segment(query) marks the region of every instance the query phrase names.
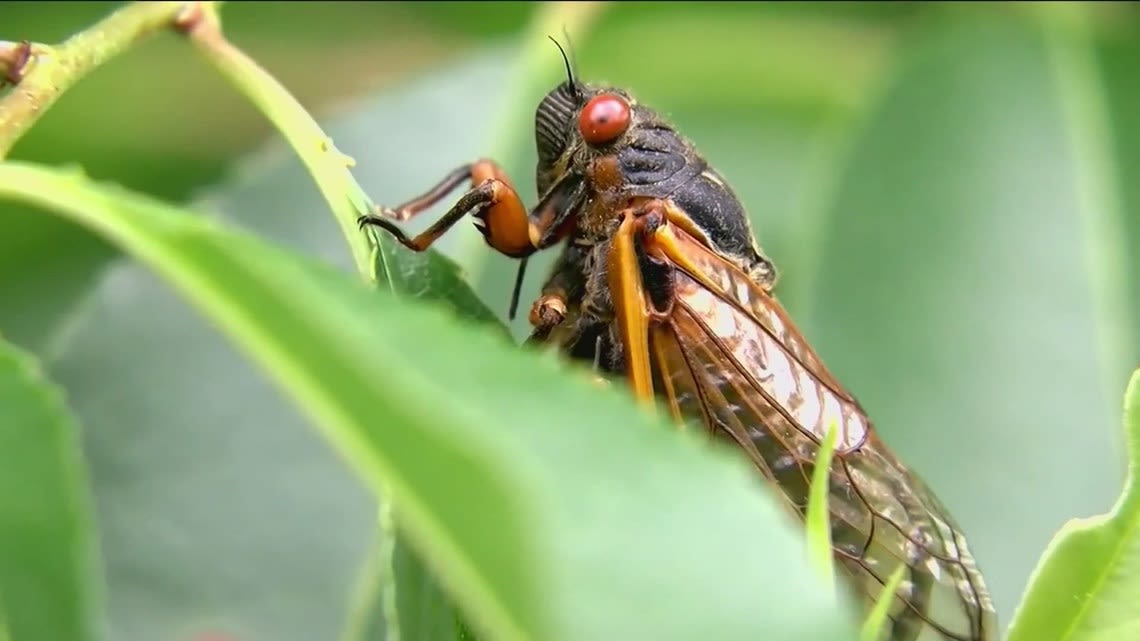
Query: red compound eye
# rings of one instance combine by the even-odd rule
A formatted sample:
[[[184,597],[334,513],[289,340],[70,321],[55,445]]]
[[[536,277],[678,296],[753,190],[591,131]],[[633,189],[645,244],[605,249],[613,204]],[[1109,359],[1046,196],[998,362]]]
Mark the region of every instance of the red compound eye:
[[[629,125],[631,117],[629,105],[623,98],[613,94],[601,94],[591,99],[584,107],[579,118],[579,130],[586,143],[596,146],[609,143],[625,132]]]

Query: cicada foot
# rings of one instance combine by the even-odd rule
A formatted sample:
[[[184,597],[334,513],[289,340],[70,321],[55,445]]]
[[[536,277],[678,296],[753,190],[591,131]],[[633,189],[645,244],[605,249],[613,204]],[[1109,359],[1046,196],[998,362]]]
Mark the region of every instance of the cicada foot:
[[[545,294],[538,298],[532,306],[529,315],[529,321],[535,328],[548,330],[559,324],[565,319],[567,312],[567,306],[564,293],[558,292],[550,294]]]

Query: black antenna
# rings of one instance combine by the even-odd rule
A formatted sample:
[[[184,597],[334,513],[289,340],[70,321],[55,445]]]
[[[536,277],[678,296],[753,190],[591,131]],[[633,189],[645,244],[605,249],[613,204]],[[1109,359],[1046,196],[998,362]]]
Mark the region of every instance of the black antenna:
[[[527,258],[524,258],[520,261],[511,297],[508,313],[508,320],[513,321],[516,316],[527,263]]]
[[[565,68],[570,88],[576,97],[578,94],[577,82],[574,76],[571,60],[562,46],[556,39],[548,35],[548,37],[556,46],[560,52],[564,61]]]

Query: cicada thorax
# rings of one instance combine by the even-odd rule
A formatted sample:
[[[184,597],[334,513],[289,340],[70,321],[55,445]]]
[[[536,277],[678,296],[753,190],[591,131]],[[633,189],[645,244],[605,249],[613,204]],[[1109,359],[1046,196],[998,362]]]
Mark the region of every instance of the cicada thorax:
[[[606,372],[620,372],[623,367],[623,345],[610,326],[614,320],[612,293],[606,268],[612,241],[624,213],[652,202],[664,202],[683,214],[685,231],[736,265],[760,286],[770,290],[777,274],[773,265],[757,246],[745,209],[729,185],[682,136],[650,110],[641,108],[633,125],[617,146],[602,150],[576,149],[567,154],[575,171],[583,176],[587,197],[576,217],[575,227],[543,291],[565,289],[565,282],[577,283],[571,303],[579,312],[570,322],[578,326],[561,332],[565,350],[571,357],[589,359]],[[673,269],[667,262],[657,261],[639,249],[638,259],[647,294],[648,311],[665,312],[670,303]]]

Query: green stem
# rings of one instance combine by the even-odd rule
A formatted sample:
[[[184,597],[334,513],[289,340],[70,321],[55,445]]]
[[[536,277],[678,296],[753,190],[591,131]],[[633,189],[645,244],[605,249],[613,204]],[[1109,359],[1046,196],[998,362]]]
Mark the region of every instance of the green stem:
[[[386,633],[384,637],[385,641],[401,641],[401,629],[399,621],[399,613],[396,599],[398,587],[395,578],[394,555],[396,541],[398,534],[390,501],[385,501],[380,505],[379,512],[380,540],[377,548],[378,562],[383,570],[383,575],[380,580],[381,608],[386,625]]]
[[[367,235],[358,230],[356,221],[360,214],[372,210],[372,202],[350,173],[349,168],[353,163],[352,159],[338,151],[330,138],[286,88],[251,58],[224,37],[216,10],[211,3],[201,3],[199,12],[186,26],[186,32],[199,51],[260,111],[269,119],[294,150],[311,174],[333,213],[348,244],[358,271],[367,279],[372,280],[374,246]]]
[[[396,531],[392,519],[390,502],[385,501],[380,504],[378,511],[378,530],[367,560],[359,570],[350,605],[346,624],[340,637],[341,641],[371,641],[382,638],[386,641],[400,641],[401,637],[398,616],[395,606],[395,585],[393,567],[393,553]],[[383,631],[379,625],[380,621],[384,622]]]
[[[33,46],[31,60],[24,66],[27,71],[14,90],[0,100],[0,159],[5,158],[12,147],[55,102],[65,91],[96,68],[151,34],[175,26],[181,13],[199,3],[192,2],[135,2],[118,10],[99,22],[67,39],[63,44],[53,47]]]
[[[352,159],[337,150],[331,139],[292,94],[256,62],[224,37],[219,17],[213,7],[207,4],[186,24],[186,32],[199,51],[275,126],[307,168],[334,215],[349,247],[358,271],[365,280],[377,281],[377,261],[387,261],[385,245],[371,232],[362,232],[357,225],[357,217],[374,209],[373,202],[351,174]],[[376,555],[362,570],[355,603],[345,633],[345,639],[362,639],[370,634],[372,627],[371,617],[380,614],[374,608],[377,592],[387,628],[387,638],[398,641],[400,626],[395,606],[396,586],[393,578],[392,551],[396,533],[387,499],[380,504],[379,539]],[[383,272],[389,280],[393,271],[385,263]],[[397,290],[395,282],[388,282],[393,292]]]

